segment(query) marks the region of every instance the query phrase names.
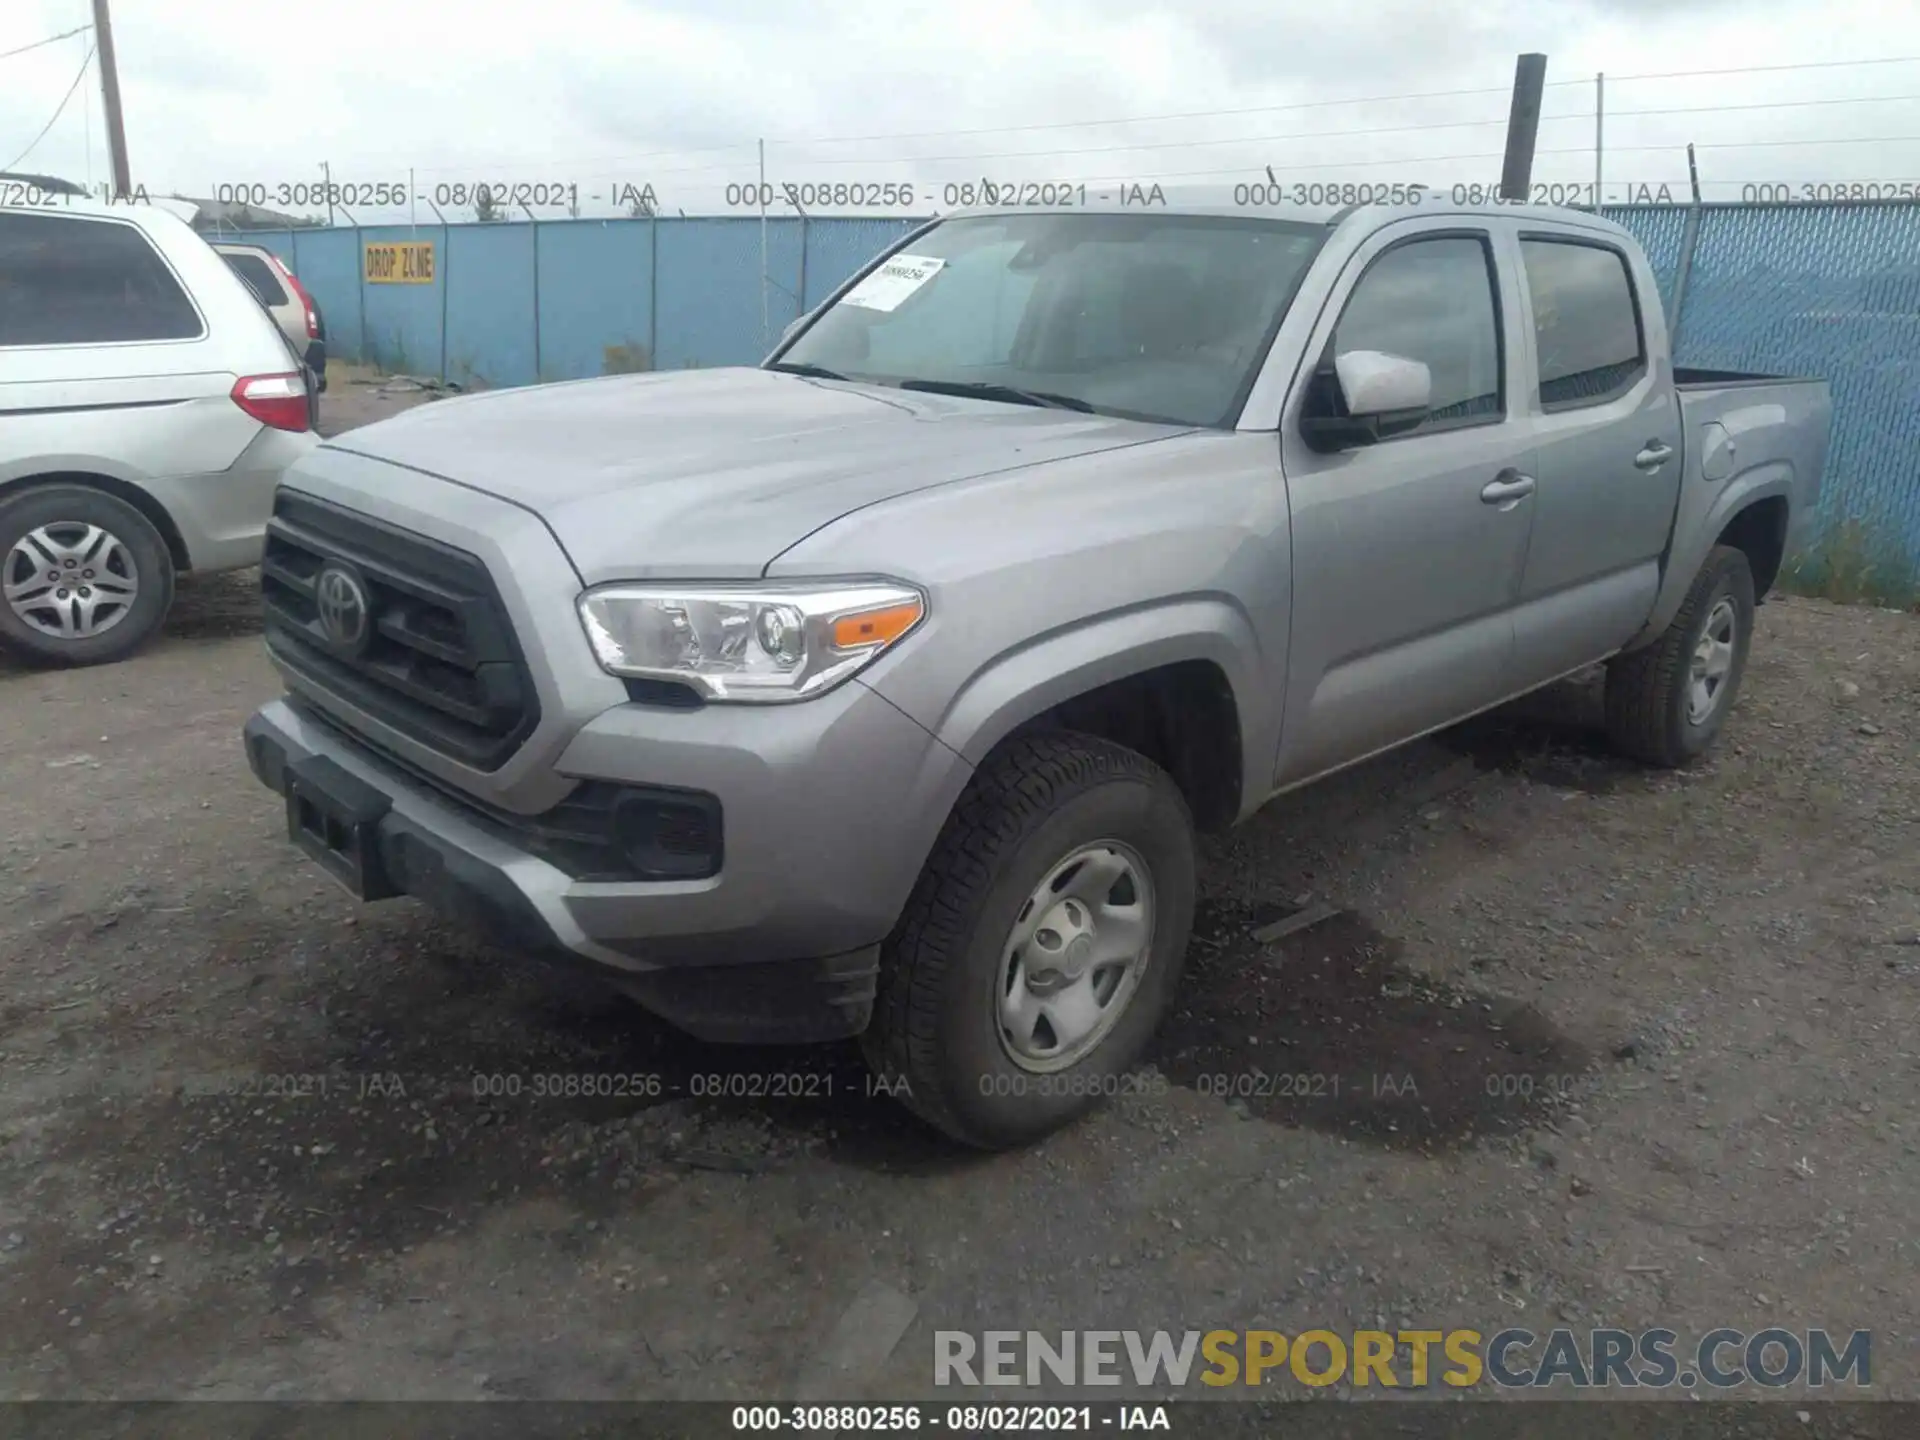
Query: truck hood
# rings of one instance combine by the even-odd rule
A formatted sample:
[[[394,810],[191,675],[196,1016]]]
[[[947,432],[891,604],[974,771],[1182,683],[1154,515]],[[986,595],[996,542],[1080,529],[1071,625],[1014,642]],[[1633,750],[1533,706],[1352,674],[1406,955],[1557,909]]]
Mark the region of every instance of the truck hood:
[[[511,502],[541,517],[587,585],[618,579],[758,577],[778,555],[814,531],[851,511],[932,486],[1191,433],[1189,428],[800,377],[761,369],[732,368],[613,377],[489,393],[430,403],[327,442],[329,447],[408,467]]]

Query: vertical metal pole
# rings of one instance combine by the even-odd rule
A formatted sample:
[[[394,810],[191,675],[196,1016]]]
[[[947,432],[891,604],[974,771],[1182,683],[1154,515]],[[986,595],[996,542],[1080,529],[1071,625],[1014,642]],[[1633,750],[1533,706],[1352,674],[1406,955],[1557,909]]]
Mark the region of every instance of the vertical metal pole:
[[[797,302],[800,315],[804,315],[809,309],[807,298],[807,260],[809,229],[809,216],[803,210],[800,217],[800,253],[798,277],[798,293]]]
[[[115,49],[107,0],[92,0],[95,44],[100,67],[102,90],[115,199],[127,199],[131,193],[130,169],[126,145]]]
[[[357,301],[360,358],[363,362],[371,358],[371,348],[367,336],[366,311],[366,291],[367,283],[365,253],[361,229],[356,225],[353,232],[354,258],[359,272],[357,290]]]
[[[441,264],[438,268],[441,287],[440,350],[439,378],[444,382],[448,379],[447,371],[448,327],[450,281],[450,225],[443,223]]]
[[[657,227],[659,219],[657,212],[648,216],[649,238],[649,248],[648,369],[656,369],[658,364],[657,338],[658,330],[658,269],[659,257]]]
[[[535,368],[535,384],[543,383],[545,379],[542,360],[540,302],[539,221],[529,212],[532,234],[533,275],[532,280],[532,319]]]
[[[1697,200],[1688,210],[1672,294],[1672,313],[1669,319],[1669,349],[1678,364],[1679,342],[1687,290],[1702,218],[1702,208]]]
[[[765,143],[763,138],[758,141],[759,171],[758,197],[760,202],[760,244],[762,316],[762,341],[763,347],[768,343],[770,327],[768,271],[767,193],[765,163]]]
[[[1528,53],[1519,56],[1517,61],[1500,191],[1503,200],[1524,203],[1530,194],[1532,170],[1547,62],[1546,54]]]
[[[1697,205],[1701,203],[1700,185],[1694,143],[1688,142],[1687,149],[1691,196],[1693,204]]]
[[[1596,77],[1595,120],[1595,162],[1593,196],[1593,205],[1597,210],[1603,202],[1604,109],[1604,72],[1598,72]]]
[[[328,208],[328,226],[334,226],[335,220],[333,197],[333,190],[330,173],[330,162],[322,161],[321,165],[325,185]]]

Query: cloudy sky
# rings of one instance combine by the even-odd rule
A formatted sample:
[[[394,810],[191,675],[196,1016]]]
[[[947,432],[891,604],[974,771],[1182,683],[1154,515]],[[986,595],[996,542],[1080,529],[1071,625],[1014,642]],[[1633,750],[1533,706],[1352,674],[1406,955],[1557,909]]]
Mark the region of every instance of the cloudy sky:
[[[769,181],[914,186],[913,213],[938,209],[945,186],[970,179],[1232,183],[1272,170],[1283,183],[1496,181],[1515,52],[1545,51],[1550,62],[1535,181],[1593,181],[1595,72],[1606,71],[1605,196],[1618,201],[1632,185],[1686,187],[1685,143],[1695,141],[1708,199],[1740,199],[1750,185],[1920,181],[1920,6],[1909,0],[1356,0],[1064,0],[925,4],[894,0],[336,0],[292,8],[231,0],[114,0],[114,22],[133,178],[151,191],[202,195],[241,182],[279,209],[285,187],[320,180],[407,189],[423,202],[474,182],[544,185],[551,216],[576,194],[583,214],[606,213],[620,186],[651,186],[665,212],[726,213],[751,203],[763,139]],[[97,65],[81,70],[93,38],[85,32],[8,57],[5,53],[88,23],[89,0],[6,0],[0,7],[0,165],[98,184],[108,174]],[[357,219],[396,219],[394,209],[363,204]]]

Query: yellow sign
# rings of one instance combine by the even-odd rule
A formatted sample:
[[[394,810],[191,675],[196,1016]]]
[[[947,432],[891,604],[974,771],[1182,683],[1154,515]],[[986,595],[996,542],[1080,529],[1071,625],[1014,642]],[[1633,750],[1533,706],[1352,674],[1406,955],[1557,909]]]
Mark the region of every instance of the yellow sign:
[[[435,280],[434,249],[432,242],[369,243],[364,245],[364,278],[367,283],[407,283],[430,284]]]

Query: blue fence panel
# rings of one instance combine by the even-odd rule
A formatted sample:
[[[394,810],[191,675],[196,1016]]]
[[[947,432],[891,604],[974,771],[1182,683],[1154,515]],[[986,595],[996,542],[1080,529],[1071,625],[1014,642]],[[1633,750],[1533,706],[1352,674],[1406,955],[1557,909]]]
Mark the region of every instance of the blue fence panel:
[[[656,300],[656,369],[754,364],[770,349],[783,327],[799,313],[799,219],[767,221],[767,272],[773,283],[766,285],[767,316],[763,324],[761,270],[761,221],[756,218],[694,218],[660,222]]]
[[[428,241],[435,246],[435,280],[431,283],[382,283],[361,285],[363,340],[356,357],[394,372],[438,376],[447,360],[442,328],[450,297],[443,298],[442,288],[450,282],[446,272],[449,232],[456,227],[369,227],[349,233],[354,243],[354,265],[361,268],[364,245]],[[516,288],[526,289],[526,276],[520,276]],[[329,329],[331,334],[333,312],[329,311]]]
[[[463,385],[487,388],[535,383],[540,377],[535,317],[535,222],[525,221],[453,226],[439,270],[440,283],[449,286],[446,325],[446,377]]]
[[[653,336],[654,241],[658,233],[658,222],[581,220],[542,224],[538,239],[538,277],[541,376],[557,380],[652,368]]]
[[[364,352],[365,338],[362,330],[361,257],[355,234],[349,230],[308,230],[286,232],[285,247],[273,247],[317,302],[324,316],[329,354],[357,360]]]
[[[1920,211],[1909,205],[1842,205],[1708,208],[1703,215],[1685,303],[1679,358],[1682,364],[1824,377],[1831,382],[1835,421],[1820,509],[1825,522],[1859,521],[1878,542],[1909,557],[1920,558]]]
[[[1680,206],[1608,206],[1601,209],[1603,217],[1627,228],[1642,245],[1657,276],[1663,307],[1671,320],[1674,285],[1678,273],[1686,229],[1688,209]]]

